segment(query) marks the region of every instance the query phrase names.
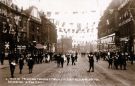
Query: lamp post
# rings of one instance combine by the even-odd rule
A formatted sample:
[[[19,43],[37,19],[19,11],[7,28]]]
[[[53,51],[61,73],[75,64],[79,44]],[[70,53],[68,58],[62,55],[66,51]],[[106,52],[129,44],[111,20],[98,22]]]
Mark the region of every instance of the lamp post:
[[[50,45],[49,34],[49,27],[47,25],[47,37],[48,49],[49,53],[50,51]]]
[[[29,26],[30,22],[29,24],[30,20],[30,16],[27,20],[27,40],[29,40]]]
[[[64,51],[63,40],[63,34],[61,40],[62,46],[61,44],[62,48],[62,54]]]
[[[48,21],[46,21],[47,34],[47,49],[49,53],[50,51],[50,32],[49,34],[50,30],[50,22]]]
[[[19,41],[18,32],[19,34],[18,30],[19,32],[18,28],[19,30],[19,23],[21,20],[20,21],[20,16],[16,16],[14,17],[15,21],[15,41],[14,39],[15,43],[15,52],[17,50],[17,46]]]

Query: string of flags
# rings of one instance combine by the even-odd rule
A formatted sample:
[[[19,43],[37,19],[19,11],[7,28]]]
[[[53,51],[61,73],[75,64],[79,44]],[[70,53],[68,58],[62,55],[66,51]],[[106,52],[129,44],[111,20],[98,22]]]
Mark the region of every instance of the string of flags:
[[[52,18],[53,23],[58,27],[56,28],[58,32],[65,33],[86,33],[93,32],[93,29],[95,28],[93,28],[95,24],[95,22],[94,22],[91,24],[87,23],[89,22],[83,23],[77,22],[79,23],[71,22],[61,21],[53,19]],[[47,10],[47,15],[50,16],[52,15],[52,12],[48,11]],[[59,12],[54,12],[55,15],[59,15],[61,13]],[[72,12],[74,14],[78,14],[79,12],[74,12],[76,11]],[[82,13],[88,13],[86,12],[80,12]]]
[[[69,13],[74,15],[77,14],[84,14],[95,13],[96,11],[97,10],[93,10],[89,11],[75,11],[69,12],[65,12],[65,14]],[[59,15],[63,13],[57,11],[55,12],[47,11],[45,12],[47,16],[47,17],[51,17],[53,15]]]
[[[81,28],[83,29],[73,28],[75,29],[70,28],[66,29],[67,28],[61,28],[59,29],[58,27],[59,31],[59,32],[64,33],[77,33],[75,34],[82,33],[86,33],[93,32],[93,28]]]
[[[57,30],[59,31],[57,32],[70,33],[86,33],[93,32],[95,23],[94,21],[93,24],[89,26],[89,23],[86,23],[85,25],[81,23],[74,23],[70,22],[72,23],[62,22],[57,21],[56,20],[55,25],[58,26]],[[67,28],[67,26],[68,26],[68,27]]]

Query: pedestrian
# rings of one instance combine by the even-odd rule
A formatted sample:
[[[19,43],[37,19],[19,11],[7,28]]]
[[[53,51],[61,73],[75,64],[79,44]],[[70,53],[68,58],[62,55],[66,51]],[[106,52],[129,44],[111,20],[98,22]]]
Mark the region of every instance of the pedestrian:
[[[98,61],[100,57],[98,52],[95,53],[96,60],[98,63]]]
[[[45,62],[45,54],[43,52],[43,62]]]
[[[108,68],[112,68],[113,61],[112,54],[111,52],[108,52],[107,58],[109,59],[107,59],[109,64],[108,67]]]
[[[75,65],[75,56],[73,54],[71,55],[72,65]]]
[[[60,58],[61,58],[60,54],[57,54],[56,58],[57,62],[57,67],[60,67]]]
[[[62,68],[63,68],[64,62],[64,56],[62,55],[60,55],[60,63]]]
[[[134,55],[132,51],[128,57],[130,57],[131,65],[133,65],[134,57]]]
[[[40,64],[40,58],[41,60],[40,56],[40,52],[39,54],[40,51],[38,51],[37,56],[37,64]]]
[[[34,64],[34,62],[31,56],[28,60],[29,73],[29,74],[32,73],[33,68]]]
[[[113,62],[114,60],[114,65],[115,69],[118,69],[118,57],[120,57],[116,54],[114,57]]]
[[[53,52],[49,52],[50,60],[51,62],[53,58]]]
[[[78,57],[78,53],[76,51],[75,56],[75,61],[77,62]]]
[[[10,51],[8,55],[10,68],[11,76],[11,78],[14,78],[14,73],[16,64],[15,61],[16,63],[14,55],[12,51]]]
[[[48,53],[47,58],[47,62],[50,62],[50,55]]]
[[[118,61],[119,63],[120,69],[122,70],[123,61],[123,57],[124,53],[119,53]]]
[[[86,72],[90,72],[91,68],[93,73],[94,71],[94,58],[92,57],[94,57],[92,53],[91,52],[88,56],[89,62],[89,70]]]
[[[2,52],[0,50],[0,59],[1,65],[3,65],[2,62]]]
[[[2,52],[1,57],[1,65],[5,64],[4,63],[5,54],[6,53]]]
[[[67,59],[67,67],[69,65],[70,59],[70,55],[68,55],[70,54],[66,55]]]
[[[14,51],[15,63],[19,64],[18,63],[18,60],[19,56],[18,58],[19,54],[17,51]]]
[[[22,74],[22,70],[24,65],[24,60],[22,56],[20,59],[19,57],[19,64],[20,74]]]
[[[14,74],[15,68],[16,65],[15,60],[13,60],[10,62],[10,66],[11,78],[14,78]]]
[[[43,55],[41,51],[40,51],[38,55],[39,59],[39,63],[42,63],[43,59]]]
[[[127,63],[126,62],[127,58],[125,54],[122,55],[123,61],[123,69],[126,70]]]

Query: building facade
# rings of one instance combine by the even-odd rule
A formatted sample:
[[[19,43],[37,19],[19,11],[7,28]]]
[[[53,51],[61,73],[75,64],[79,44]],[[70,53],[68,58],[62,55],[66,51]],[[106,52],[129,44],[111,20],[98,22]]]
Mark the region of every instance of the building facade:
[[[1,48],[0,48],[2,51],[7,50],[4,48],[7,48],[11,50],[17,50],[19,44],[20,45],[25,45],[26,41],[26,34],[27,36],[26,29],[26,25],[25,21],[27,18],[27,16],[21,12],[24,10],[18,8],[16,4],[15,6],[10,0],[3,1],[3,0],[0,3],[0,22],[1,20],[0,25],[1,30],[0,32],[1,44]],[[8,47],[4,47],[7,45],[8,45]]]
[[[66,53],[72,50],[73,50],[72,44],[73,42],[72,37],[63,37],[58,41],[57,46],[57,52],[64,53]]]
[[[46,46],[46,50],[49,52],[53,52],[57,51],[56,46],[57,48],[57,33],[56,26],[48,19],[47,19],[45,14],[43,13],[45,12],[41,12],[40,14],[42,26],[42,33],[41,31],[42,35],[41,36],[43,44]]]
[[[127,52],[131,53],[129,52],[134,52],[134,41],[135,25],[134,21],[135,11],[135,5],[133,4],[135,1],[133,0],[117,0],[120,2],[116,4],[118,5],[113,6],[115,1],[116,0],[113,0],[109,7],[108,7],[106,11],[102,17],[100,22],[98,26],[98,49],[101,51],[118,51]],[[113,48],[112,46],[113,44]]]
[[[7,49],[10,50],[14,51],[19,50],[26,49],[26,46],[32,43],[33,44],[38,43],[43,44],[49,39],[43,40],[46,38],[46,34],[48,33],[42,33],[45,29],[41,20],[43,20],[45,19],[41,19],[42,18],[40,14],[40,13],[37,8],[32,6],[27,10],[24,11],[24,10],[17,7],[17,5],[13,4],[12,1],[8,0],[0,0],[0,33],[0,51],[6,51],[7,53]],[[56,34],[57,34],[55,30],[55,25],[54,25],[50,23],[49,26],[49,31],[51,27],[51,29],[54,29],[50,31],[49,32],[47,36],[48,36],[47,38],[51,37],[50,38],[51,42],[49,43],[57,43],[57,38]],[[45,22],[49,21],[50,20],[46,19],[45,20]]]

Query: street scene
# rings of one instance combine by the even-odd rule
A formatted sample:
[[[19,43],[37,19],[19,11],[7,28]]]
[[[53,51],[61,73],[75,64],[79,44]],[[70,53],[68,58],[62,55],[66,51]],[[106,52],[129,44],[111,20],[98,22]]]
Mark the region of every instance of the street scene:
[[[22,74],[19,74],[19,68],[20,67],[16,66],[15,76],[14,80],[13,78],[10,78],[10,74],[9,69],[8,67],[3,68],[0,70],[0,74],[3,76],[0,79],[0,84],[1,82],[3,86],[41,86],[134,86],[135,82],[135,77],[133,77],[135,73],[134,74],[135,69],[135,65],[131,65],[129,61],[128,63],[127,70],[117,70],[113,68],[112,69],[108,69],[108,64],[107,62],[102,60],[102,59],[97,62],[95,62],[95,71],[93,72],[87,72],[87,71],[89,68],[89,63],[86,56],[81,57],[80,55],[76,64],[77,65],[72,65],[71,60],[68,66],[67,65],[65,61],[63,68],[61,67],[58,68],[56,62],[44,63],[40,64],[36,64],[33,69],[33,73],[31,74],[29,74],[27,64],[24,65],[24,68]],[[18,81],[17,79],[18,77]],[[15,82],[16,81],[18,82]]]
[[[56,0],[0,0],[0,64],[0,85],[5,86],[135,86],[135,35],[135,0]]]

